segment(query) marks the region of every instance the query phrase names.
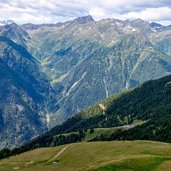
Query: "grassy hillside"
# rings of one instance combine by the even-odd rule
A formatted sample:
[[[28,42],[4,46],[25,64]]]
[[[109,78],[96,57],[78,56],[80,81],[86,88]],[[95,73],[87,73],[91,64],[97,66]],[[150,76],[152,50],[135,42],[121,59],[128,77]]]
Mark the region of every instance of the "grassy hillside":
[[[89,170],[100,171],[120,171],[124,170],[143,171],[147,171],[158,170],[156,171],[165,170],[171,170],[171,145],[166,143],[155,142],[145,141],[114,141],[110,142],[100,142],[78,143],[62,146],[50,148],[42,148],[31,151],[6,159],[0,161],[0,170],[3,171],[19,170],[26,171],[52,171],[56,170],[61,171]]]
[[[80,141],[84,142],[88,142],[102,140],[102,141],[107,140],[109,140],[111,136],[115,133],[119,132],[120,131],[124,131],[130,129],[139,125],[141,125],[145,122],[141,121],[136,121],[136,122],[130,125],[118,126],[119,127],[101,128],[96,128],[86,129],[82,131],[83,130],[80,130],[76,132],[72,132],[55,135],[54,134],[53,139],[49,145],[50,146],[56,146],[64,144],[66,144],[74,142],[80,142]]]
[[[61,125],[54,128],[45,134],[35,139],[24,146],[24,148],[31,149],[31,148],[42,147],[50,146],[54,141],[54,136],[59,135],[64,133],[75,132],[81,130],[83,131],[87,129],[94,128],[107,128],[128,125],[135,123],[138,121],[143,121],[144,123],[140,125],[125,131],[121,130],[116,132],[107,140],[120,139],[138,139],[155,140],[162,141],[171,142],[170,126],[171,116],[170,118],[171,108],[171,76],[168,76],[157,80],[149,81],[134,89],[125,91],[125,92],[112,96],[81,112],[69,119]],[[103,111],[99,104],[105,107]]]

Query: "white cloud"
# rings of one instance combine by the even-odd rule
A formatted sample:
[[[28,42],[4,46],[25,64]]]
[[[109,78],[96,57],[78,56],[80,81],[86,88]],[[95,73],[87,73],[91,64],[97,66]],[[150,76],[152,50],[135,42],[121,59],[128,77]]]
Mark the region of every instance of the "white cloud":
[[[87,15],[91,15],[97,20],[105,18],[111,18],[128,19],[141,18],[150,21],[155,21],[167,24],[171,24],[171,5],[170,0],[136,0],[138,1],[132,0],[61,0],[63,1],[55,0],[0,0],[0,20],[8,19],[12,19],[19,23],[25,23],[29,22],[36,23],[43,23],[64,21],[81,16]]]
[[[157,8],[148,8],[141,11],[135,12],[130,12],[126,14],[123,15],[123,17],[125,17],[129,19],[142,18],[140,19],[149,20],[157,21],[160,20],[166,20],[171,19],[171,8],[165,7],[159,7]]]

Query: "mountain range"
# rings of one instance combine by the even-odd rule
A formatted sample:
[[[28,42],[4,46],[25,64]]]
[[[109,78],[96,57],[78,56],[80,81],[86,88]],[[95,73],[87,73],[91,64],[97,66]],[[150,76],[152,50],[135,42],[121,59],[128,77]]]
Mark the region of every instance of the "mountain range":
[[[64,23],[35,25],[30,23],[29,24],[19,25],[14,22],[3,24],[0,28],[0,60],[1,70],[0,85],[1,89],[0,94],[0,126],[2,131],[0,132],[1,142],[0,147],[14,147],[20,145],[52,128],[57,125],[61,124],[69,118],[80,111],[97,102],[112,95],[137,86],[149,80],[156,79],[171,74],[171,27],[162,25],[155,23],[149,23],[140,19],[132,21],[126,20],[124,21],[116,19],[105,19],[95,22],[91,16],[85,16]],[[115,121],[111,119],[111,122]]]

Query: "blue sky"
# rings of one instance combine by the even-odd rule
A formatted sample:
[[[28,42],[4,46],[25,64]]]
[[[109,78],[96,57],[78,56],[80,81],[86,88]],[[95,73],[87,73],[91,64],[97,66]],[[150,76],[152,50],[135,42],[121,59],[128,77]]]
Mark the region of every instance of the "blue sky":
[[[54,23],[66,21],[74,18],[87,15],[91,15],[95,20],[98,20],[106,18],[116,18],[124,20],[127,19],[134,20],[132,19],[140,18],[151,22],[152,21],[158,22],[167,25],[171,24],[171,0],[0,0],[0,20],[11,19],[20,24],[29,22],[34,23]]]

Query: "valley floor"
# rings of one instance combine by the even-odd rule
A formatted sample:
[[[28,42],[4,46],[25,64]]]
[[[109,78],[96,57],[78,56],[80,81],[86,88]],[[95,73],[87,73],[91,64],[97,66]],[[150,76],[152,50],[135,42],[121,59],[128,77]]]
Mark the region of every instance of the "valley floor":
[[[143,171],[149,171],[153,170],[158,171],[171,171],[171,144],[158,142],[146,141],[112,141],[110,142],[88,142],[78,143],[49,148],[42,148],[34,150],[15,156],[0,161],[0,171],[10,171],[14,170],[23,171],[80,171],[84,170],[105,171]]]

